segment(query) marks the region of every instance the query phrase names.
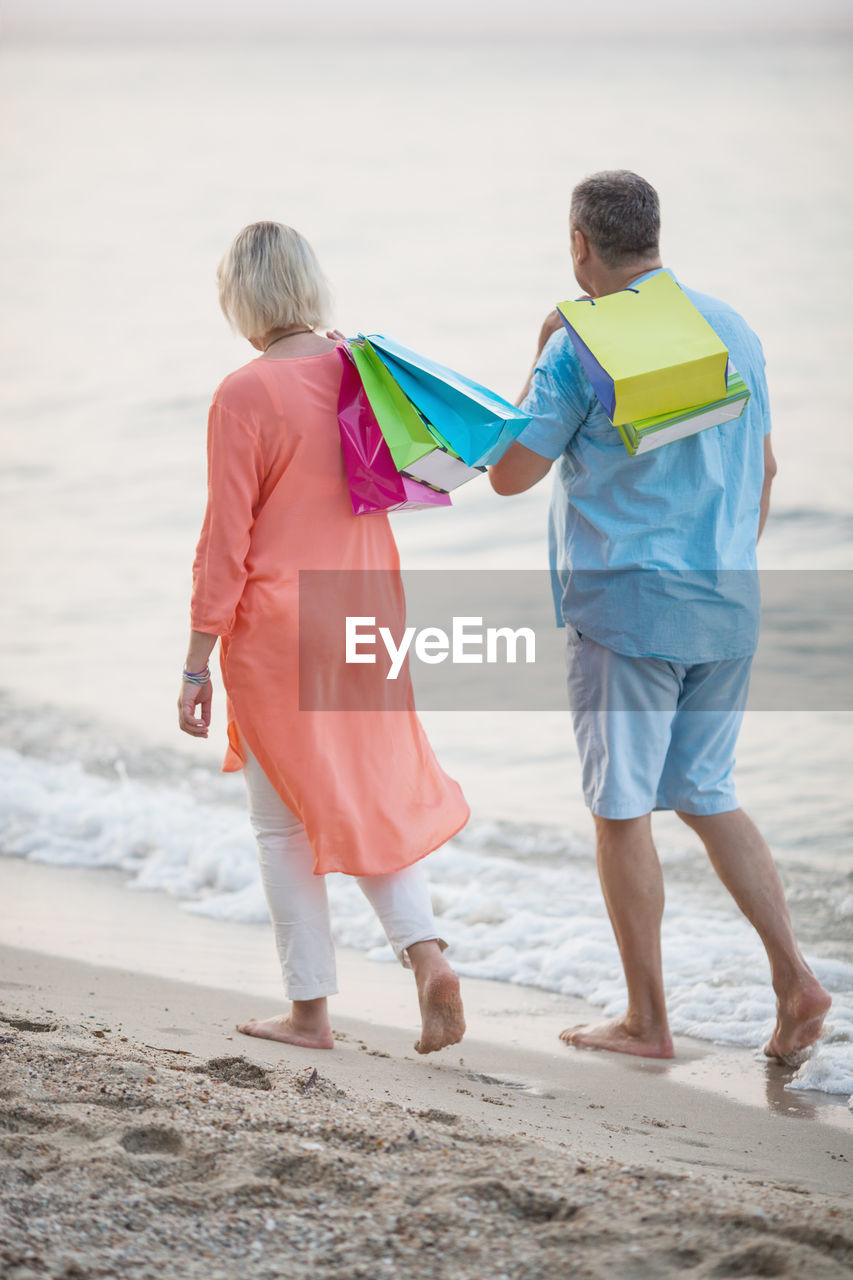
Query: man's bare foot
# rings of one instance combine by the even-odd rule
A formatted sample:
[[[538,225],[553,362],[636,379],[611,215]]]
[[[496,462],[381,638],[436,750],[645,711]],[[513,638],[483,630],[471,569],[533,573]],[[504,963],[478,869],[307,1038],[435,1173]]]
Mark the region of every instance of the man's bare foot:
[[[427,1054],[461,1041],[466,1030],[459,979],[443,956],[437,941],[417,943],[407,949],[415,974],[422,1020],[421,1038],[413,1046],[418,1053]]]
[[[764,1050],[766,1056],[790,1067],[799,1067],[810,1055],[816,1041],[820,1038],[825,1017],[831,1005],[830,996],[812,974],[788,1001],[777,999],[777,1024]]]
[[[294,1001],[289,1014],[280,1015],[260,1021],[250,1018],[246,1023],[237,1025],[237,1030],[242,1034],[315,1049],[334,1049],[334,1042],[328,1018],[327,1003],[325,997],[312,1000]]]
[[[603,1050],[645,1057],[667,1059],[674,1057],[673,1045],[668,1030],[647,1030],[634,1032],[630,1030],[624,1018],[617,1018],[598,1023],[581,1025],[569,1028],[560,1033],[560,1039],[565,1043],[576,1047]]]

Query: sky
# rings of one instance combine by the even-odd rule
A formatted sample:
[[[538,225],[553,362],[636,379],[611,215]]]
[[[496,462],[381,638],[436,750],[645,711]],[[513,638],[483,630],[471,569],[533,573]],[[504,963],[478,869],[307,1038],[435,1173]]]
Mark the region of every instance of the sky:
[[[258,35],[315,34],[326,35],[430,33],[436,35],[492,36],[525,33],[540,36],[548,31],[663,35],[691,31],[793,33],[824,34],[853,31],[853,4],[845,0],[685,0],[593,0],[419,0],[279,0],[0,0],[0,34],[4,38],[117,38],[144,35],[201,39],[242,39]]]

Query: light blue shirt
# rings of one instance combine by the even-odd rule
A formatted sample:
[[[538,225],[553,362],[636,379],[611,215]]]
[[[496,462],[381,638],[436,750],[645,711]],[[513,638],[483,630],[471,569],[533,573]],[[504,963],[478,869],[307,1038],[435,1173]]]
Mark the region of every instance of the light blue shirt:
[[[756,566],[756,545],[764,469],[764,435],[771,430],[762,348],[757,337],[731,306],[685,288],[685,292],[725,344],[752,395],[741,418],[631,458],[601,406],[565,329],[552,335],[539,360],[522,410],[533,419],[518,439],[528,449],[556,461],[549,521],[549,552],[559,620],[607,647],[628,656],[652,656],[686,664],[748,656],[757,645],[760,605]]]

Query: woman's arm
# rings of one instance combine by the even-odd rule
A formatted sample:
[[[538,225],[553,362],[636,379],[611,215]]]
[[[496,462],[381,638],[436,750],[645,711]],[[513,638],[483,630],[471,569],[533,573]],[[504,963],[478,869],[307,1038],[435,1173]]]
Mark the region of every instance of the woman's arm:
[[[207,663],[219,636],[229,636],[247,575],[245,565],[262,477],[262,464],[258,442],[252,430],[223,403],[218,392],[210,411],[208,426],[208,502],[194,563],[190,639],[179,700],[179,728],[193,737],[207,737],[211,716],[212,688]]]
[[[208,661],[218,637],[204,632],[191,631],[184,673],[178,703],[180,729],[194,737],[207,737],[211,718],[212,688],[209,673]]]
[[[264,469],[260,445],[254,430],[225,402],[221,387],[210,409],[208,425],[208,501],[193,568],[193,587],[189,622],[195,631],[222,637],[230,636],[247,577],[246,560],[250,547],[256,507],[259,501]]]

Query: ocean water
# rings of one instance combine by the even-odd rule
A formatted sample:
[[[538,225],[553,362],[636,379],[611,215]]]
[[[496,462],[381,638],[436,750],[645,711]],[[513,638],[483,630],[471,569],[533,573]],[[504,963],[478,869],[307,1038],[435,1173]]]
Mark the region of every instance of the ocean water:
[[[667,40],[641,41],[525,40],[510,43],[244,42],[232,47],[5,47],[0,53],[0,171],[8,197],[0,209],[2,502],[0,853],[61,864],[124,867],[134,888],[166,889],[193,910],[242,921],[265,918],[239,779],[217,775],[225,731],[220,712],[208,744],[182,739],[175,726],[176,679],[184,653],[191,558],[203,511],[205,406],[222,375],[254,354],[229,332],[215,305],[214,265],[237,228],[262,216],[293,222],[313,240],[336,291],[335,323],[348,332],[383,330],[513,397],[526,375],[542,315],[573,291],[566,231],[567,200],[576,179],[600,167],[634,167],[658,185],[664,210],[664,259],[685,282],[733,302],[757,329],[765,345],[780,469],[760,558],[764,569],[853,570],[853,435],[846,372],[851,341],[850,43]],[[599,890],[562,687],[552,713],[427,712],[424,720],[445,767],[463,783],[475,816],[469,829],[429,861],[436,906],[461,971],[578,995],[616,1011],[625,993]],[[827,1042],[793,1082],[798,1087],[853,1092],[853,846],[848,784],[853,768],[853,713],[805,708],[748,714],[739,748],[739,796],[774,845],[805,951],[837,999]],[[694,838],[669,814],[655,824],[668,880],[665,959],[674,1028],[715,1041],[759,1046],[773,1018],[764,953],[711,874]],[[400,515],[394,522],[405,566],[418,570],[542,568],[547,483],[515,500],[499,500],[479,481],[461,491],[451,512]],[[332,892],[341,941],[386,956],[375,923],[351,884],[337,879]]]

